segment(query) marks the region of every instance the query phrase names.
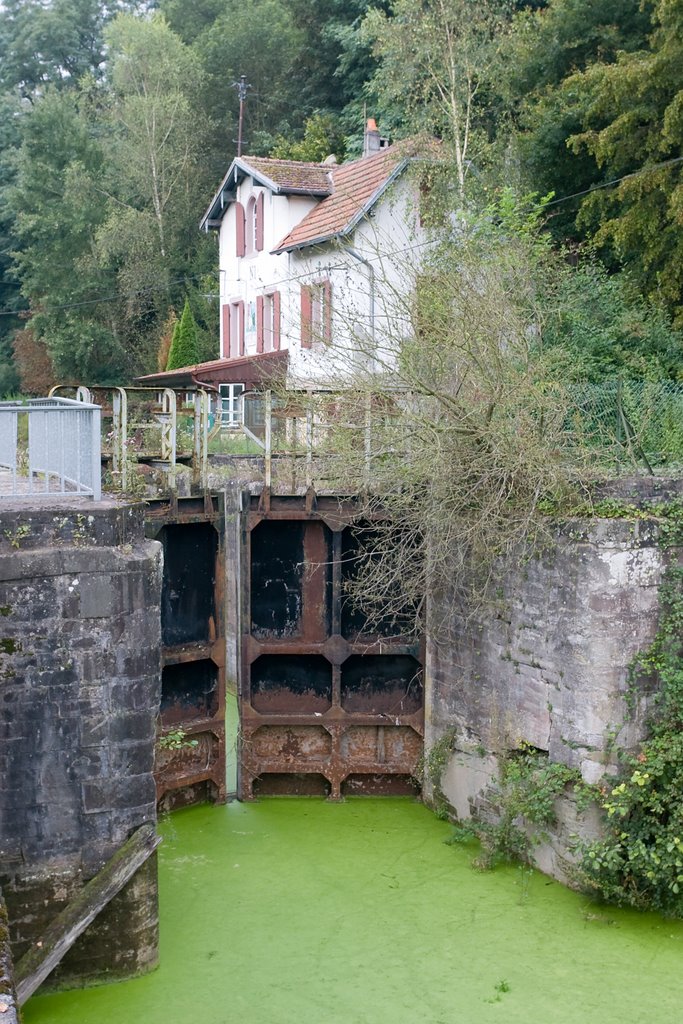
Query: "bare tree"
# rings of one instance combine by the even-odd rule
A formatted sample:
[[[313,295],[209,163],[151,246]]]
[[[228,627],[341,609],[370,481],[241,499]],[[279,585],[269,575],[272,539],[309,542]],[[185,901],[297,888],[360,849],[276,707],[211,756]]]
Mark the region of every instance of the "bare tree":
[[[404,265],[405,278],[382,281],[381,325],[374,332],[360,331],[353,317],[354,359],[345,346],[326,350],[329,393],[310,397],[313,420],[321,424],[317,453],[327,485],[341,494],[358,494],[359,548],[347,575],[349,599],[361,604],[371,626],[400,633],[419,627],[425,595],[436,587],[479,600],[491,595],[497,566],[503,557],[521,558],[541,545],[550,534],[548,518],[541,513],[545,502],[562,503],[583,475],[588,455],[571,421],[567,369],[555,351],[544,352],[543,335],[546,318],[557,315],[548,281],[562,269],[546,244],[522,225],[505,223],[500,212],[459,222],[451,237],[433,247],[419,265]]]

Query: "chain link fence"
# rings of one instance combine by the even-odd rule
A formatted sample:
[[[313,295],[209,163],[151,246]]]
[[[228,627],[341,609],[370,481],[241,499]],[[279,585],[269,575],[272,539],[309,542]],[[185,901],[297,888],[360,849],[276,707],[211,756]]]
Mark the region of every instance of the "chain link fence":
[[[600,461],[618,471],[639,466],[649,471],[673,471],[683,468],[683,385],[672,382],[643,382],[615,381],[597,385],[572,386],[568,389],[570,402],[568,434],[585,447],[595,452]]]

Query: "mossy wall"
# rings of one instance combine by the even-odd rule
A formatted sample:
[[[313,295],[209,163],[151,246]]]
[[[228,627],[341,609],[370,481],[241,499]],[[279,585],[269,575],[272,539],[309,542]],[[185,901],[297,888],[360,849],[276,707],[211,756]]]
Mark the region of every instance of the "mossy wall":
[[[153,768],[155,725],[160,699],[160,544],[145,540],[142,509],[116,502],[82,503],[74,507],[16,506],[0,510],[0,882],[7,904],[15,963],[40,938],[46,926],[140,824],[156,820]],[[62,985],[137,973],[157,963],[157,873],[153,857],[86,931],[45,984]]]

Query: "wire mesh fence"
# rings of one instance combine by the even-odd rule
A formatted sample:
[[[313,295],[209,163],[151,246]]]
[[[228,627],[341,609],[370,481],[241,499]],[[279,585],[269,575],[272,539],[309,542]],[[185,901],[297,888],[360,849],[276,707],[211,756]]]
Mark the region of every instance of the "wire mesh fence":
[[[651,471],[671,471],[683,468],[683,386],[674,382],[616,381],[595,385],[574,386],[568,389],[570,404],[568,436],[596,453],[597,457],[617,471],[639,466]]]
[[[553,432],[567,460],[590,461],[596,471],[613,475],[642,469],[648,472],[683,472],[683,385],[674,382],[610,381],[597,385],[590,384],[554,386],[542,411],[526,410],[537,419],[539,432],[549,429],[548,415],[553,419]],[[242,425],[246,435],[268,455],[294,458],[323,459],[328,466],[340,456],[335,443],[342,437],[372,458],[378,446],[386,445],[386,420],[405,424],[405,449],[408,456],[411,441],[409,421],[417,415],[424,416],[424,397],[397,391],[387,394],[312,390],[278,395],[267,392],[248,393],[243,396]]]

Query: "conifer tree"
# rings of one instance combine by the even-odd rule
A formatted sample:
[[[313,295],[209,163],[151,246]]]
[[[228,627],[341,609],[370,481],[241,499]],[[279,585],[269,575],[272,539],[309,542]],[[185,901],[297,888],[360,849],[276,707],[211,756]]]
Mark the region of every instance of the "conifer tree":
[[[166,370],[171,370],[196,364],[199,360],[196,324],[188,300],[186,300],[180,321],[175,326]]]

